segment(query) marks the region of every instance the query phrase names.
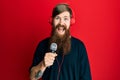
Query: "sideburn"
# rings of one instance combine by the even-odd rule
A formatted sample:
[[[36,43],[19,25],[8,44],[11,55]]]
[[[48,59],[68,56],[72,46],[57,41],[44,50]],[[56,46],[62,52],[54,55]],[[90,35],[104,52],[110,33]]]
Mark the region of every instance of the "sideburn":
[[[61,53],[62,51],[63,56],[64,55],[68,54],[71,48],[71,43],[70,34],[70,30],[65,28],[67,27],[63,25],[58,24],[60,25],[56,25],[58,26],[52,28],[51,37],[50,38],[49,45],[54,42],[55,43],[57,44],[58,48],[56,52],[57,52],[58,55],[60,51]],[[64,27],[65,30],[65,34],[61,37],[57,32],[56,34],[56,30],[58,27],[62,27],[60,26]]]

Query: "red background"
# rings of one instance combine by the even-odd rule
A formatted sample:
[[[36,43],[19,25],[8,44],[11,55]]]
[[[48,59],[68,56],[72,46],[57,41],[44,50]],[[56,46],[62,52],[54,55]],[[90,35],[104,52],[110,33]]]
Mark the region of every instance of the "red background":
[[[33,0],[1,0],[0,3],[0,80],[29,80],[29,74],[28,70],[30,65],[31,65],[34,52],[38,43],[43,39],[48,36],[51,30],[51,26],[48,22],[49,17],[50,19],[52,9],[54,5],[60,2],[65,2],[69,3],[74,10],[75,14],[76,22],[71,28],[71,34],[80,39],[85,43],[87,50],[91,68],[92,76],[93,80],[120,80],[120,57],[119,59],[120,53],[120,32],[119,34],[120,26],[120,1],[118,0],[68,0],[70,1],[64,0]]]

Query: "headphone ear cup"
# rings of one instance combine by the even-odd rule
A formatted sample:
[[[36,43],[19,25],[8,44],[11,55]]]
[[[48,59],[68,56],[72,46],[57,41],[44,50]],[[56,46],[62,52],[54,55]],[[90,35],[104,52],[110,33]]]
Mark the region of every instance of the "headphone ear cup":
[[[52,25],[52,17],[51,17],[48,22],[50,22],[48,23]]]
[[[72,26],[75,22],[75,18],[71,18],[70,23]]]

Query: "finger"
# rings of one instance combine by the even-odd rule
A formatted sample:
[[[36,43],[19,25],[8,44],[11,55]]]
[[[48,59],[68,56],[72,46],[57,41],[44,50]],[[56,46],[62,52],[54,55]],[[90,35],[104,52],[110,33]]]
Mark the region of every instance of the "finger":
[[[52,57],[56,57],[58,55],[55,53],[51,53],[50,56]]]
[[[54,57],[55,55],[55,58],[58,54],[55,53]]]
[[[54,62],[55,58],[48,58],[50,59],[46,59],[45,62]]]
[[[54,63],[55,58],[48,58],[50,59],[46,58],[44,61],[44,62],[46,66],[52,63]]]
[[[56,54],[52,54],[48,53],[50,54],[46,54],[45,57],[48,58],[54,58],[58,55]]]
[[[46,63],[46,66],[50,66],[53,65],[53,61],[50,62],[50,61]]]

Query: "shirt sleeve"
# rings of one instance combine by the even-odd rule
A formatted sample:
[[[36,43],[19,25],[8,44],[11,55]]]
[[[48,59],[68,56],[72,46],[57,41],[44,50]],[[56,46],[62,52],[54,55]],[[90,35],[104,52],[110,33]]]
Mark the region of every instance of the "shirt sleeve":
[[[43,59],[45,54],[47,50],[47,45],[48,47],[47,42],[47,40],[43,40],[45,41],[41,41],[38,45],[36,49],[33,57],[33,61],[31,66],[30,69],[34,66],[38,65]]]
[[[92,80],[90,69],[89,61],[88,58],[86,49],[84,44],[82,42],[82,45],[80,45],[80,51],[81,49],[80,53],[81,51],[80,60],[80,79],[83,80]]]

